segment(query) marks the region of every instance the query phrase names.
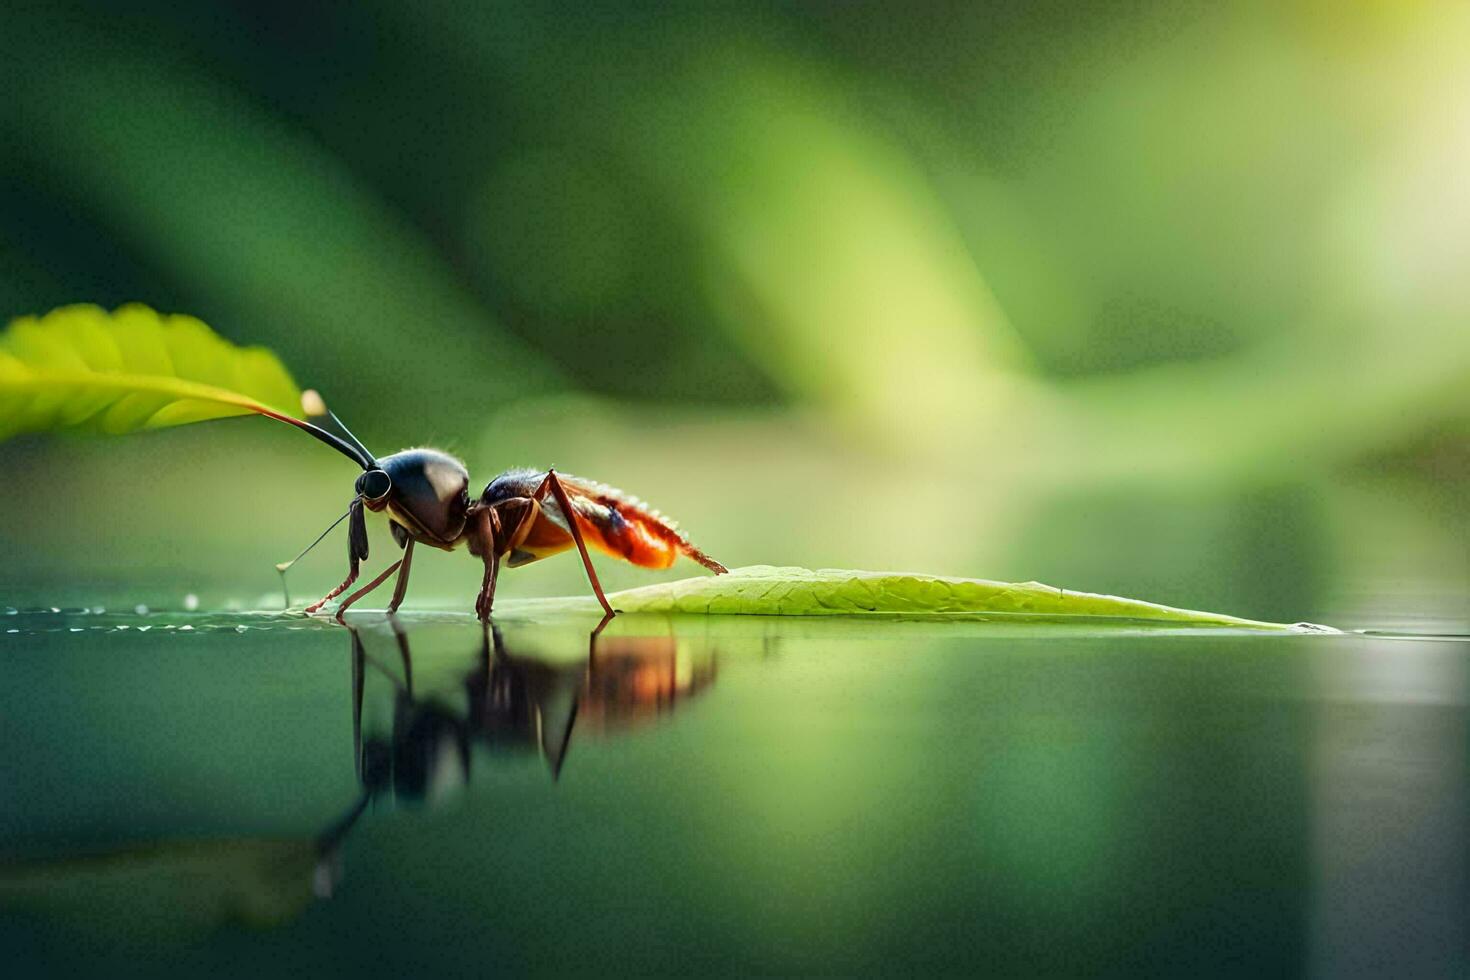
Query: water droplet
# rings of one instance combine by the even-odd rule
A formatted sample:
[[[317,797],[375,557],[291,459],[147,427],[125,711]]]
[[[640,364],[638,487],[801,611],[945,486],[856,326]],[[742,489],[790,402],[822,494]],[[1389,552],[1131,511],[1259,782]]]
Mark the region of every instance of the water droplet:
[[[52,606],[54,607],[49,607],[49,611],[54,614],[57,614],[61,612],[61,608]]]
[[[248,631],[249,627],[242,625],[237,625],[235,628],[235,632],[240,633],[244,633]]]
[[[69,627],[69,632],[77,633],[78,632],[82,632],[84,628],[78,627]]]
[[[149,607],[144,604],[139,604],[134,607],[135,614],[141,616],[146,616],[149,612]]]
[[[6,632],[12,634],[20,632],[20,629],[7,629]]]
[[[197,610],[199,606],[199,600],[196,594],[191,593],[184,595],[183,602],[184,609],[191,612]]]

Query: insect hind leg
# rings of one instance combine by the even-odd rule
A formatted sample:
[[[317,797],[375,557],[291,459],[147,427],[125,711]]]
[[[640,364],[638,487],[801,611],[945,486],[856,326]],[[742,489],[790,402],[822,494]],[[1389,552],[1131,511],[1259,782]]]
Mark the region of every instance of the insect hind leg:
[[[546,476],[533,494],[533,499],[541,501],[547,492],[551,493],[563,514],[569,531],[577,547],[590,583],[597,599],[608,616],[615,615],[615,611],[607,600],[599,581],[582,536],[578,523],[580,519],[573,507],[565,490],[556,475],[554,469],[548,469]]]

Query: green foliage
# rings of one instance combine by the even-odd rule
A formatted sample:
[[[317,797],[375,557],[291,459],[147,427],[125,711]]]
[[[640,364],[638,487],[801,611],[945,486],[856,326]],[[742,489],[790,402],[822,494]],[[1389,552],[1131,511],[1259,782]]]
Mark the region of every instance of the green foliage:
[[[165,841],[115,851],[10,865],[0,870],[0,908],[11,910],[41,910],[70,917],[78,928],[102,933],[119,929],[161,936],[199,935],[232,923],[265,928],[288,921],[310,902],[320,855],[312,839],[222,838],[218,839]]]
[[[221,338],[199,319],[178,315],[164,316],[142,305],[129,304],[111,313],[91,304],[61,307],[40,318],[25,317],[14,320],[0,337],[0,439],[23,433],[79,428],[114,434],[271,410],[285,415],[299,414],[301,392],[277,357],[265,348],[240,348]]]
[[[622,591],[609,596],[615,608],[624,612],[815,616],[878,614],[935,615],[1051,621],[1077,618],[1158,623],[1174,626],[1273,629],[1309,628],[1267,623],[1220,614],[1180,609],[1138,600],[1066,590],[1038,583],[1005,583],[976,579],[835,569],[812,569],[758,565],[733,570],[727,575],[694,578]]]

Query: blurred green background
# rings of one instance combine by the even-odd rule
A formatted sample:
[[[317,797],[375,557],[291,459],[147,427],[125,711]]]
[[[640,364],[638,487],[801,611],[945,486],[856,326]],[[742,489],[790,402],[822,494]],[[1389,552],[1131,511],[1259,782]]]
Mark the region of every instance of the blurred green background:
[[[0,314],[38,313],[68,302],[139,302],[199,316],[233,341],[268,344],[378,452],[431,443],[462,454],[478,487],[508,465],[552,466],[619,485],[680,518],[697,543],[731,566],[758,563],[905,569],[1059,584],[1265,618],[1452,631],[1467,629],[1470,420],[1470,10],[1452,3],[1126,5],[747,3],[721,11],[632,4],[427,3],[6,4],[0,22]],[[174,603],[193,591],[209,606],[264,603],[284,560],[342,510],[351,466],[286,428],[249,418],[112,441],[26,440],[0,447],[0,591],[8,604]],[[469,607],[480,571],[459,556],[418,562],[410,603]],[[506,576],[503,595],[582,590],[578,563],[563,559]],[[335,539],[303,565],[293,592],[323,591],[341,576],[343,542]],[[649,572],[602,563],[611,587],[649,582]]]

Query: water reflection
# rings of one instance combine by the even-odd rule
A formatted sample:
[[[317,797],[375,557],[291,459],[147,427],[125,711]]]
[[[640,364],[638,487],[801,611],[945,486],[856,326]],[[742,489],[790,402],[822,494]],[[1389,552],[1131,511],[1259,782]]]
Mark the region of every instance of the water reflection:
[[[43,914],[87,931],[156,937],[202,935],[228,923],[273,927],[296,918],[315,898],[329,897],[342,881],[341,846],[366,812],[379,801],[431,803],[465,786],[478,770],[540,755],[554,781],[562,774],[574,735],[610,735],[667,719],[681,703],[707,690],[717,677],[717,656],[712,647],[672,635],[607,635],[606,620],[590,634],[565,635],[524,626],[508,640],[499,629],[482,631],[466,662],[463,650],[447,658],[432,644],[424,663],[416,662],[412,637],[395,621],[389,659],[373,651],[373,639],[350,627],[347,634],[351,657],[352,744],[360,795],[316,836],[195,838],[138,843],[59,858],[0,865],[0,911]],[[365,708],[382,684],[390,690],[389,718],[379,726]]]
[[[596,962],[625,973],[851,974],[898,962],[913,972],[1087,975],[1349,974],[1465,976],[1470,648],[1464,643],[1327,635],[1161,634],[1031,626],[625,617],[589,639],[590,621],[503,620],[501,637],[455,620],[416,621],[400,636],[383,620],[358,635],[314,624],[306,631],[40,634],[29,653],[7,654],[0,712],[0,941],[11,976],[141,961],[196,956],[178,976],[248,976],[286,961],[299,971],[459,975],[493,961],[502,972],[562,975]],[[223,923],[287,926],[248,937]]]
[[[439,685],[427,693],[414,691],[414,663],[409,635],[395,621],[394,634],[400,673],[369,653],[360,631],[351,627],[354,755],[363,789],[368,798],[389,794],[398,799],[420,800],[441,794],[471,779],[475,746],[484,746],[490,756],[535,753],[545,759],[553,779],[560,776],[576,730],[609,735],[664,718],[681,702],[706,690],[715,681],[717,660],[713,650],[692,651],[688,640],[678,641],[672,633],[654,636],[605,635],[606,619],[587,638],[585,658],[567,662],[545,654],[515,653],[498,626],[485,629],[472,667],[449,685]],[[391,721],[386,732],[364,734],[364,701],[369,673],[386,679],[394,689]]]

